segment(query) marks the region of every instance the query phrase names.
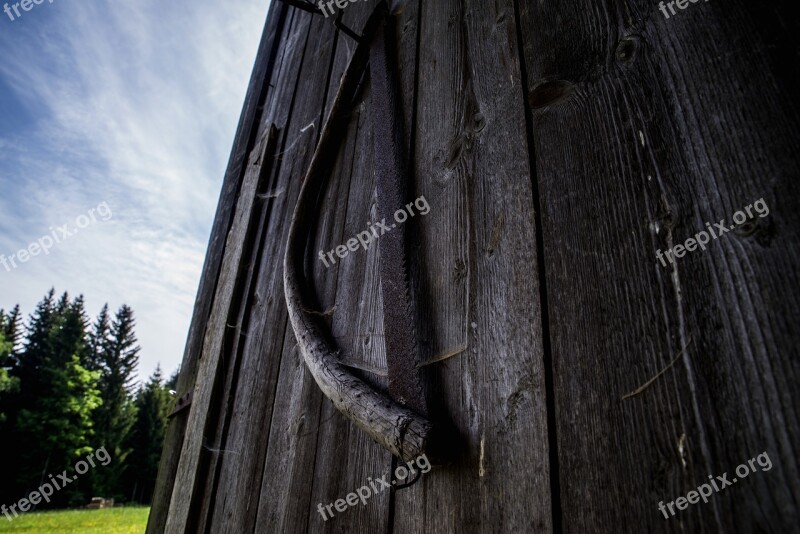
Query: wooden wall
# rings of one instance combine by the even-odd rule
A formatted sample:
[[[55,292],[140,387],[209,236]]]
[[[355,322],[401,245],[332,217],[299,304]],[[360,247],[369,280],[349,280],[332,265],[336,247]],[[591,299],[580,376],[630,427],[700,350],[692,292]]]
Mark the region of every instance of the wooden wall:
[[[316,504],[328,504],[392,470],[392,459],[323,399],[297,351],[283,299],[282,260],[289,220],[324,119],[355,44],[331,22],[273,1],[221,194],[177,391],[193,393],[192,406],[171,420],[147,532],[792,532],[800,522],[800,487],[798,398],[800,338],[798,150],[800,146],[798,18],[788,1],[691,3],[667,20],[654,1],[408,0],[395,16],[410,165],[415,171],[411,198],[426,196],[432,211],[409,222],[420,335],[436,418],[457,427],[462,445],[450,466],[434,469],[409,489],[381,494],[324,522]],[[376,387],[386,386],[377,246],[325,267],[315,256],[308,258],[319,302],[346,362]],[[370,93],[368,82],[325,192],[313,250],[330,250],[366,228],[375,215]],[[655,256],[763,197],[771,212],[664,267]],[[765,451],[774,464],[668,519],[657,508],[734,469]],[[344,21],[359,30],[374,5],[374,0],[347,5]]]

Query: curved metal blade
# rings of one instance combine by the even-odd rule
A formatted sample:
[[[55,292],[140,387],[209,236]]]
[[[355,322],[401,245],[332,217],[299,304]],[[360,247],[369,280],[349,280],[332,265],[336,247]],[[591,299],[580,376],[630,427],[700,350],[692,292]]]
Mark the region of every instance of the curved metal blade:
[[[370,71],[372,86],[374,158],[379,217],[390,230],[379,238],[381,286],[383,297],[384,325],[390,395],[400,403],[423,415],[427,414],[426,398],[419,366],[419,355],[406,260],[404,225],[396,222],[395,213],[404,210],[408,177],[403,149],[404,145],[403,125],[393,59],[391,55],[391,16],[387,15],[370,45]]]

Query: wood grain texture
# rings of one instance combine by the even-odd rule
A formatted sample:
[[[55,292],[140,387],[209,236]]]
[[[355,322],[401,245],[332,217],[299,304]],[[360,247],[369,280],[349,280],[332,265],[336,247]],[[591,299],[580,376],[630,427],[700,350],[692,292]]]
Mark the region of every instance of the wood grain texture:
[[[277,387],[263,474],[255,532],[306,532],[310,525],[312,504],[308,481],[314,479],[314,465],[318,436],[326,422],[321,419],[322,394],[298,352],[294,332],[287,328],[284,338],[279,381]],[[322,29],[327,37],[322,46],[331,48],[333,66],[330,77],[338,80],[346,64],[342,63],[341,70],[337,70],[335,64],[341,48],[340,39],[334,31]],[[336,221],[331,219],[339,205],[326,199],[322,201],[323,211],[317,234],[325,234],[336,231]],[[330,271],[316,267],[312,278],[317,281],[317,293],[323,296],[335,288],[335,268]],[[339,186],[347,187],[350,183],[337,179],[342,172],[349,172],[349,165],[337,162],[332,171],[331,183],[321,194],[336,198]],[[349,135],[342,151],[344,162],[354,149],[354,140]],[[323,119],[327,114],[326,109],[314,123],[314,139],[318,141]],[[328,86],[326,100],[330,101],[330,94],[337,88]],[[334,408],[332,416],[339,414]]]
[[[282,297],[283,286],[281,265],[290,215],[293,210],[300,187],[300,179],[316,140],[315,130],[307,126],[317,118],[312,111],[321,105],[328,60],[322,48],[319,55],[308,53],[319,48],[326,37],[320,20],[310,14],[295,12],[296,27],[290,40],[292,46],[287,47],[287,75],[278,80],[278,96],[274,108],[274,120],[279,124],[285,124],[286,136],[278,154],[279,168],[263,229],[258,238],[264,247],[256,261],[258,265],[258,275],[246,338],[241,354],[241,369],[225,447],[228,452],[218,478],[210,532],[235,532],[252,531],[257,520],[256,513],[260,498],[259,491],[265,464],[264,457],[269,446],[270,433],[262,430],[270,428],[274,409],[284,344],[287,316]],[[269,235],[281,236],[275,239],[265,239]]]
[[[399,493],[395,513],[396,528],[403,532],[549,532],[551,525],[543,356],[537,276],[523,273],[522,266],[536,266],[530,169],[526,159],[519,156],[527,153],[523,94],[516,50],[513,4],[505,1],[481,6],[452,1],[422,3],[417,119],[416,162],[418,189],[447,191],[441,198],[429,193],[432,214],[444,204],[452,216],[436,225],[435,246],[449,247],[447,233],[469,232],[469,254],[465,249],[449,265],[427,264],[430,277],[464,278],[469,288],[469,334],[467,351],[430,368],[435,377],[431,408],[439,407],[439,417],[451,418],[461,437],[463,452],[456,464],[423,477],[424,489]]]
[[[260,168],[252,164],[245,175],[243,186],[240,192],[235,215],[231,228],[212,310],[208,324],[186,428],[186,436],[184,440],[175,480],[165,532],[186,532],[190,526],[190,511],[198,481],[199,466],[207,429],[210,423],[208,416],[215,384],[219,377],[220,360],[223,354],[223,345],[232,313],[240,271],[244,265],[242,258],[246,250],[246,237],[251,230],[252,221],[251,216],[256,199],[260,174]]]
[[[409,184],[408,201],[413,201],[422,195],[430,203],[437,200],[440,206],[423,215],[414,207],[416,215],[406,223],[410,243],[409,256],[413,287],[412,294],[417,301],[415,306],[424,315],[417,325],[422,358],[428,364],[462,352],[466,346],[469,301],[466,277],[468,248],[468,227],[458,222],[464,218],[465,204],[463,192],[445,190],[443,181],[422,180]],[[416,125],[416,91],[418,62],[419,16],[418,1],[405,2],[394,12],[400,96],[405,122],[404,127],[408,144],[406,153],[411,161],[415,148],[413,144]],[[337,340],[352,346],[354,350],[345,352],[343,359],[347,365],[366,370],[384,376],[387,370],[383,339],[383,325],[358,311],[357,321],[347,321],[346,330],[335,332]],[[381,290],[377,264],[368,263],[362,290],[373,296]],[[347,239],[368,228],[368,224],[381,219],[371,210],[367,218],[353,229],[354,233],[343,236]],[[442,276],[429,276],[430,272],[439,273],[439,264],[452,272]],[[458,151],[462,145],[456,144],[453,150]],[[375,186],[370,184],[370,192]]]
[[[256,531],[304,532],[322,530],[333,523],[326,523],[318,513],[316,503],[328,504],[352,490],[356,479],[365,480],[388,465],[388,454],[337,412],[328,400],[324,400],[296,350],[294,333],[287,332],[272,422],[261,493]],[[359,137],[361,118],[355,113],[338,162],[332,167],[333,177],[323,195],[321,220],[318,225],[317,243],[341,242],[351,181],[350,176],[356,151],[356,147],[364,143]],[[328,310],[335,304],[338,265],[325,269],[313,253],[309,261],[320,302],[319,311]],[[327,40],[326,46],[333,46],[334,54],[327,97],[329,103],[354,46],[340,35]],[[346,520],[337,522],[337,528],[356,525],[359,532],[385,528],[387,510],[376,497],[376,507],[370,507],[362,518],[359,514],[346,516]],[[351,19],[346,22],[352,27],[359,28],[369,12],[365,7],[360,10],[353,9],[348,12],[362,19],[354,24]],[[369,167],[358,166],[360,174],[353,179],[368,175]],[[308,480],[318,480],[310,488]]]
[[[245,346],[252,312],[256,307],[257,299],[254,288],[258,274],[259,258],[263,249],[263,240],[259,238],[263,233],[270,204],[269,200],[274,197],[275,181],[277,172],[275,155],[278,138],[278,130],[272,126],[264,135],[253,151],[258,155],[253,165],[258,168],[259,176],[254,209],[251,213],[251,226],[244,245],[242,264],[246,270],[239,278],[235,309],[231,315],[224,338],[222,363],[218,372],[217,389],[213,394],[218,401],[212,401],[209,411],[209,424],[204,437],[203,451],[198,471],[198,477],[203,485],[194,504],[195,509],[192,514],[197,519],[191,528],[197,532],[206,532],[211,516],[209,512],[215,499],[219,474],[224,464],[223,460],[230,453],[235,455],[236,451],[227,448],[229,428],[241,370],[241,352]]]
[[[555,384],[563,530],[569,532],[601,531],[781,532],[797,530],[798,517],[797,329],[788,326],[798,319],[797,194],[798,163],[792,153],[798,142],[797,88],[797,19],[784,1],[757,6],[743,2],[694,4],[667,20],[653,2],[635,1],[586,5],[578,2],[547,4],[520,3],[536,165],[543,227]],[[723,219],[763,197],[772,212],[749,231],[730,232],[665,269],[654,255]],[[760,472],[667,520],[657,508],[708,481],[708,476],[729,472],[766,450],[775,465],[769,472]],[[691,338],[692,343],[672,367],[639,395],[623,401],[622,397],[665,369]]]
[[[391,469],[391,455],[348,420],[340,416],[330,402],[324,401],[320,407],[320,418],[324,423],[320,428],[314,465],[315,479],[321,481],[312,488],[308,519],[308,532],[384,532],[389,524],[389,492],[380,493],[371,499],[368,506],[356,506],[325,521],[316,509],[318,504],[329,505],[378,476],[382,476]],[[351,253],[331,268],[325,268],[314,258],[315,277],[320,294],[321,310],[329,311],[330,328],[341,351],[342,362],[349,364],[354,362],[354,355],[379,355],[384,363],[380,307],[382,303],[377,275],[377,246],[365,251]],[[327,240],[321,234],[316,249],[328,249],[343,243],[364,229],[367,222],[374,221],[374,193],[370,86],[368,78],[351,118],[348,143],[340,154],[341,163],[335,166],[334,182],[329,186],[321,229],[329,225],[331,232]],[[345,13],[345,23],[352,28],[363,28],[375,6],[374,2],[352,4]],[[340,74],[353,55],[354,43],[341,34],[331,82],[338,84]],[[385,380],[378,376],[353,370],[355,374],[376,389],[385,391]],[[328,95],[333,95],[337,89],[332,85]]]
[[[209,249],[178,390],[196,389],[202,400],[188,412],[192,430],[183,443],[184,414],[171,423],[148,532],[162,532],[173,491],[174,532],[796,532],[800,488],[798,400],[798,165],[800,64],[797,60],[800,23],[784,0],[761,4],[698,2],[666,20],[654,2],[613,0],[604,3],[446,0],[395,1],[399,68],[409,159],[415,175],[409,197],[426,196],[432,211],[410,222],[411,272],[423,358],[456,354],[426,367],[434,422],[454,428],[453,464],[430,471],[408,490],[384,491],[325,520],[318,510],[391,471],[396,461],[325,399],[299,354],[284,302],[281,263],[290,217],[314,148],[355,44],[328,20],[275,3],[250,86]],[[340,349],[340,362],[377,390],[386,391],[378,248],[357,251],[327,268],[316,256],[345,242],[375,221],[371,84],[367,77],[324,190],[319,191],[318,222],[312,230],[305,272],[316,290],[308,308]],[[771,213],[664,268],[654,256],[763,197]],[[657,508],[766,451],[774,464],[667,520]],[[373,0],[347,4],[343,22],[359,32],[375,4]],[[271,162],[260,156],[269,126],[278,126],[277,153]],[[630,399],[622,397],[658,377]]]

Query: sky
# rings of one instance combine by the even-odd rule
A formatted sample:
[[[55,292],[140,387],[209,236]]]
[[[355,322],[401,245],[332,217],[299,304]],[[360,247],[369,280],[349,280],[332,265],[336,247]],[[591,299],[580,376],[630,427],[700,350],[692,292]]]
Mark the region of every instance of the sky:
[[[146,379],[160,363],[164,375],[171,374],[181,362],[203,261],[221,185],[270,0],[239,0],[221,3],[209,0],[177,1],[44,0],[16,16],[12,4],[8,5],[11,15],[0,11],[0,308],[8,309],[19,303],[26,318],[52,286],[57,294],[84,295],[88,317],[93,321],[105,302],[113,312],[125,303],[135,310],[140,347],[139,379]]]

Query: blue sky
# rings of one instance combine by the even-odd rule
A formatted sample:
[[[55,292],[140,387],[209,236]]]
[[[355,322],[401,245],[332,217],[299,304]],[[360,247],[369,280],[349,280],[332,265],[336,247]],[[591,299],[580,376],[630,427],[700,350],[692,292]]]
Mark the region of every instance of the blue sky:
[[[180,363],[220,187],[270,0],[238,0],[234,2],[139,0],[127,3],[104,0],[46,0],[14,20],[0,11],[0,254],[7,258],[37,242],[47,246],[46,235],[54,241],[48,251],[0,269],[0,308],[8,309],[18,302],[27,316],[49,288],[85,296],[91,320],[106,301],[113,311],[125,302],[136,311],[141,350],[139,377],[146,378],[160,362],[165,373],[171,373]],[[58,229],[67,225],[68,236]]]

